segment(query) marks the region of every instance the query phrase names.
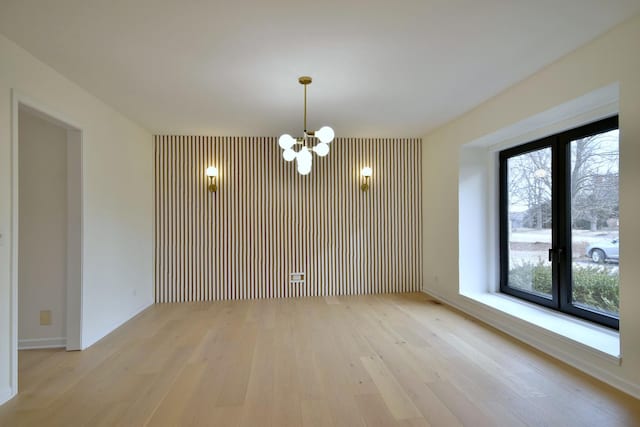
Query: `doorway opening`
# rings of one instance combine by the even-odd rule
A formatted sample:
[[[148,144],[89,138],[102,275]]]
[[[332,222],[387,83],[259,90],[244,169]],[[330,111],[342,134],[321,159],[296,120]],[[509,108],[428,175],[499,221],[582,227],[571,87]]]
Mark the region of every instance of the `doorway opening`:
[[[13,114],[12,171],[13,210],[12,233],[12,319],[13,325],[12,350],[12,389],[15,394],[18,388],[18,350],[62,348],[68,351],[82,349],[81,327],[82,285],[82,131],[77,127],[14,93]]]

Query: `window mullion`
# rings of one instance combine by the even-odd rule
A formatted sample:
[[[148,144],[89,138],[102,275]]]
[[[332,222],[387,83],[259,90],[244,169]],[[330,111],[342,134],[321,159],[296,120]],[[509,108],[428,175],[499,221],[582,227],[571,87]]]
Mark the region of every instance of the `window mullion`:
[[[570,168],[568,151],[568,140],[561,134],[554,139],[554,174],[553,181],[555,185],[552,199],[555,207],[553,224],[555,228],[553,232],[555,255],[554,265],[555,271],[556,287],[554,295],[557,299],[558,308],[564,311],[571,302],[571,293],[570,278],[571,258],[570,191],[569,184]]]

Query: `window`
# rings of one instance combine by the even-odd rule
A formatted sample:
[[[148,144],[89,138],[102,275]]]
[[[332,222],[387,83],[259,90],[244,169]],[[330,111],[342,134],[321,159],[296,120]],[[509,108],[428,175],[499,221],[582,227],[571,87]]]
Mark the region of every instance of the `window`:
[[[619,167],[618,120],[616,116],[500,152],[500,288],[502,292],[618,329],[619,285],[619,212],[618,191]]]

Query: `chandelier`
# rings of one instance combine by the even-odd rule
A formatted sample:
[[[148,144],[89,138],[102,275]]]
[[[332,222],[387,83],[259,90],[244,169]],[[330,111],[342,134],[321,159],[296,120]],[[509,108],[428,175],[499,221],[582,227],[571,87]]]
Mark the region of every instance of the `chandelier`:
[[[279,139],[279,145],[283,150],[283,156],[284,160],[289,162],[296,160],[298,173],[305,176],[311,172],[313,156],[311,152],[315,152],[318,156],[323,157],[329,153],[329,143],[333,140],[335,135],[333,129],[328,126],[323,126],[317,131],[307,131],[307,86],[312,82],[312,78],[308,76],[302,76],[298,80],[304,87],[304,133],[302,137],[295,138],[288,134],[283,134]]]

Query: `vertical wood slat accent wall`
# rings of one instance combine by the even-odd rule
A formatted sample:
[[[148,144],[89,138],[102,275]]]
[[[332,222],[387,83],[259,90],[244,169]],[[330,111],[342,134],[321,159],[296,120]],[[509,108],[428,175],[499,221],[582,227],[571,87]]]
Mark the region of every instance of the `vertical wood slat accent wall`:
[[[311,174],[302,177],[296,172],[294,162],[285,162],[275,137],[257,137],[155,136],[155,302],[168,302],[379,293],[418,291],[421,287],[421,180],[420,171],[421,145],[419,139],[338,138],[332,143],[329,155],[323,159],[315,156]],[[219,172],[217,193],[208,193],[205,168],[216,165]],[[365,166],[373,167],[369,192],[360,191],[360,169]],[[294,272],[306,272],[306,284],[290,284],[290,275]]]

